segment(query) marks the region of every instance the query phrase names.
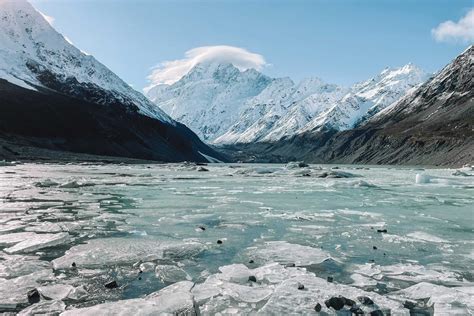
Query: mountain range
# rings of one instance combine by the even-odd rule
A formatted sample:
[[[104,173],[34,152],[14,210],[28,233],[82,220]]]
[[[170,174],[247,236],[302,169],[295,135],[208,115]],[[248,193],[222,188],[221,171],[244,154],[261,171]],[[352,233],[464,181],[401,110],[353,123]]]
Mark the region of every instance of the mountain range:
[[[244,144],[259,142],[274,142],[289,137],[326,128],[338,130],[346,130],[364,122],[399,99],[409,91],[427,80],[429,75],[417,67],[411,64],[395,69],[385,68],[381,73],[366,81],[348,88],[326,83],[318,78],[305,79],[296,85],[290,78],[270,78],[252,69],[241,71],[231,64],[218,64],[210,62],[196,65],[189,73],[172,85],[158,85],[147,89],[146,95],[163,110],[177,120],[188,126],[204,140],[215,145]]]
[[[60,34],[25,0],[0,0],[0,138],[5,144],[1,146],[0,152],[3,157],[18,158],[14,150],[5,150],[18,143],[22,145],[57,150],[111,156],[117,156],[166,161],[192,160],[199,161],[207,161],[206,156],[220,157],[220,155],[205,144],[188,128],[172,119],[162,110],[151,102],[141,93],[133,89],[116,75],[92,56],[79,50]]]

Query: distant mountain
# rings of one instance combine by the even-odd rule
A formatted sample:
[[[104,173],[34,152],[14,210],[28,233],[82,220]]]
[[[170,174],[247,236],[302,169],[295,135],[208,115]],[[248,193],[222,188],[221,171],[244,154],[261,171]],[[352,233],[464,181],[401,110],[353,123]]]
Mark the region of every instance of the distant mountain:
[[[176,122],[140,93],[133,89],[116,75],[92,56],[80,51],[58,32],[25,0],[0,0],[0,99],[0,132],[4,137],[21,139],[22,142],[48,148],[106,155],[115,155],[168,161],[185,160],[207,160],[198,151],[211,155],[218,155],[203,143],[186,127]]]
[[[368,119],[353,129],[338,131],[323,129],[309,130],[304,133],[277,142],[261,144],[249,144],[232,148],[233,153],[242,151],[245,155],[236,159],[256,161],[275,161],[304,160],[310,162],[391,164],[461,165],[474,162],[474,46],[470,47],[432,78],[416,89],[412,89],[402,98],[374,114]]]
[[[426,73],[411,64],[395,69],[386,69],[380,74],[365,82],[357,84],[350,88],[346,88],[324,82],[318,78],[310,78],[296,84],[289,78],[269,78],[252,69],[243,72],[230,64],[207,63],[197,65],[184,77],[172,85],[158,85],[149,89],[146,95],[173,118],[187,125],[206,141],[216,145],[223,145],[262,142],[275,142],[288,137],[320,129],[346,130],[360,124],[397,100],[410,90],[425,81],[429,77]]]

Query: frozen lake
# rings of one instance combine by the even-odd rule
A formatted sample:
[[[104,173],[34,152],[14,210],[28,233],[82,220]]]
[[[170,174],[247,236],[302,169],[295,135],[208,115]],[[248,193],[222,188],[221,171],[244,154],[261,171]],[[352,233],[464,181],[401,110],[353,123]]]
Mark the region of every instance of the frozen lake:
[[[0,167],[0,312],[21,310],[26,314],[50,312],[72,314],[140,314],[175,313],[211,315],[218,314],[315,314],[320,306],[321,314],[351,314],[350,310],[378,315],[410,315],[410,312],[465,315],[474,313],[474,172],[471,168],[453,169],[429,169],[402,167],[265,165],[239,165],[217,164],[198,166],[189,164],[137,165],[57,164],[6,164]]]

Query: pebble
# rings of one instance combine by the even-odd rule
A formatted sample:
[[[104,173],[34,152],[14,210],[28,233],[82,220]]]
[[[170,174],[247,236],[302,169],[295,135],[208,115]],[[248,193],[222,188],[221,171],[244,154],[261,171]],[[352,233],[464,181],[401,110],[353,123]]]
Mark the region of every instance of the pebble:
[[[298,290],[304,290],[305,288],[305,286],[303,284],[299,283],[298,284]]]
[[[332,283],[334,280],[332,276],[328,276],[327,278],[327,282]]]
[[[379,249],[375,246],[373,246],[373,250],[376,250]]]
[[[217,240],[217,244],[222,244],[223,243],[222,240]]]
[[[253,264],[254,262],[254,260],[249,260],[249,264]]]
[[[105,284],[104,286],[109,289],[117,288],[118,286],[117,282],[114,280],[112,281],[111,281]]]
[[[314,309],[315,309],[316,312],[320,312],[322,308],[321,304],[317,303]]]
[[[28,303],[29,302],[31,304],[38,303],[40,300],[40,295],[37,289],[33,289],[27,292]]]
[[[387,229],[377,229],[377,232],[380,233],[387,233]]]
[[[253,282],[257,282],[257,280],[255,276],[249,276],[249,281]]]

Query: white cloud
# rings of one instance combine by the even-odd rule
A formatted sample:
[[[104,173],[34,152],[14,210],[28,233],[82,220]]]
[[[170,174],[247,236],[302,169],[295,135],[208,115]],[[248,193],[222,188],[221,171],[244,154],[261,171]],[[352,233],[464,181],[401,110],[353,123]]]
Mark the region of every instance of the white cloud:
[[[38,10],[37,10],[50,25],[52,26],[55,20],[55,18],[51,16],[49,16],[45,14]]]
[[[450,21],[446,21],[438,25],[436,28],[432,29],[432,34],[436,41],[443,42],[451,42],[455,41],[468,42],[474,42],[474,7],[468,11],[466,15],[457,22]]]
[[[177,81],[186,74],[197,64],[207,62],[231,63],[242,71],[251,68],[259,70],[266,65],[264,57],[260,54],[252,53],[245,49],[231,46],[219,45],[221,46],[210,46],[198,47],[190,50],[185,53],[185,57],[181,59],[163,62],[154,68],[148,78],[151,82],[151,86],[159,84],[171,84]]]

